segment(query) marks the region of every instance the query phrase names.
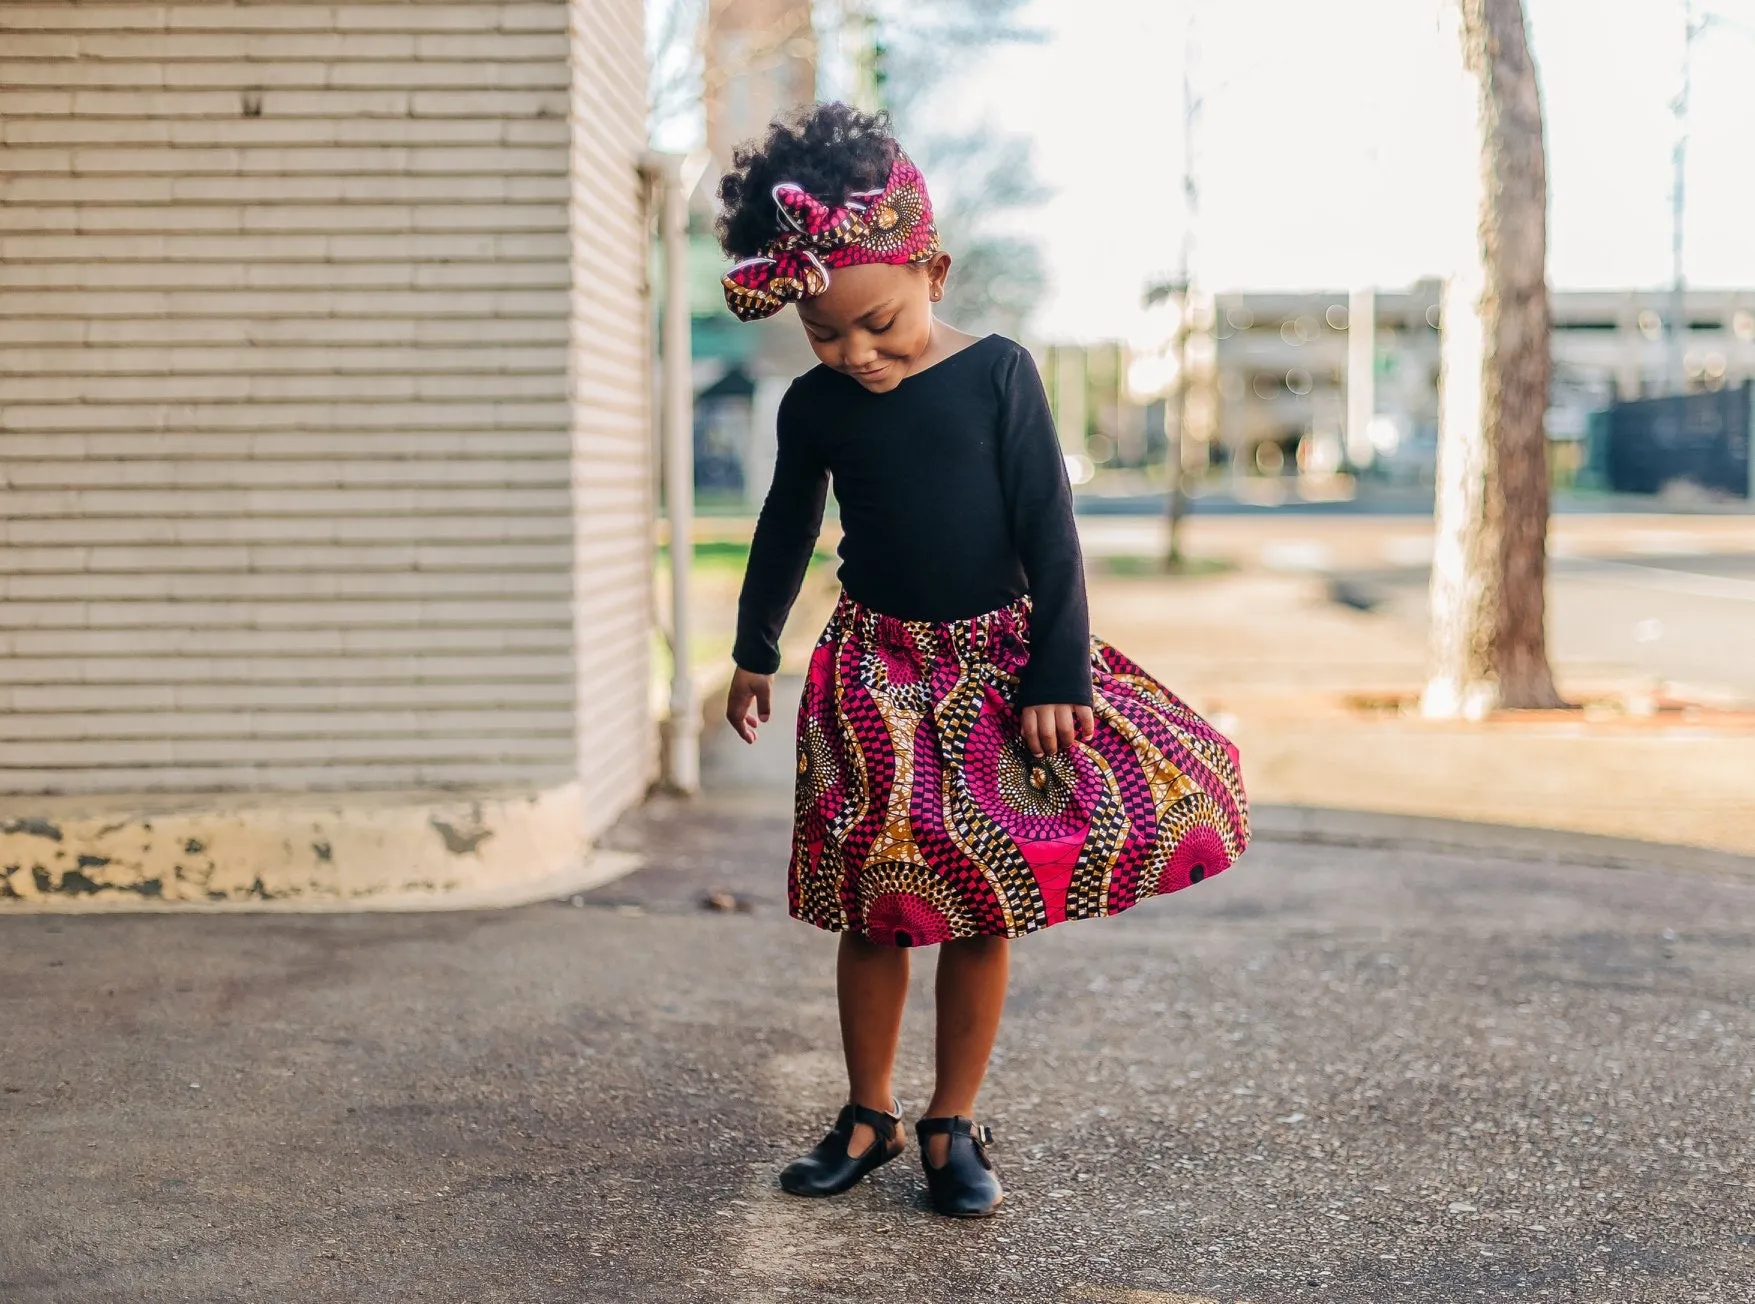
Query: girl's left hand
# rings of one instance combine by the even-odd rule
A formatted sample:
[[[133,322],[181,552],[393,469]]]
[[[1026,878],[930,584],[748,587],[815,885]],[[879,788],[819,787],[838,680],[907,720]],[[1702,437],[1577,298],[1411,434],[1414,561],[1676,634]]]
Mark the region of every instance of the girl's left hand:
[[[1065,704],[1044,704],[1023,708],[1021,730],[1025,742],[1033,756],[1054,755],[1063,750],[1070,751],[1076,741],[1089,742],[1094,736],[1094,715],[1091,707]]]

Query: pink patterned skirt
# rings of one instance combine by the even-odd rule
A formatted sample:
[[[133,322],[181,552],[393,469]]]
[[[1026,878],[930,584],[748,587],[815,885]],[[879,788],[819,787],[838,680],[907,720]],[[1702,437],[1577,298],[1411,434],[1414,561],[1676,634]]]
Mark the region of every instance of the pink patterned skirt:
[[[943,623],[907,621],[876,613],[844,594],[811,659],[799,715],[796,813],[789,879],[792,915],[829,931],[852,931],[880,944],[919,946],[978,935],[1015,937],[1070,919],[1113,915],[1150,896],[1173,892],[1225,870],[1249,841],[1247,805],[1235,747],[1159,683],[1110,646],[1092,639],[1095,738],[1055,757],[1033,758],[1021,740],[1015,697],[1019,671],[1028,657],[1029,599],[977,618]]]

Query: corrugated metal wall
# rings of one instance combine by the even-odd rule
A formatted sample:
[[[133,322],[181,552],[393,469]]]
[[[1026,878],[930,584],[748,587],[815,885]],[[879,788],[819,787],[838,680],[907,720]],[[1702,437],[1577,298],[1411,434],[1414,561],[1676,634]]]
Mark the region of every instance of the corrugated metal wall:
[[[374,3],[0,4],[0,514],[0,687],[0,789],[15,791],[560,784],[585,768],[606,801],[622,802],[646,783],[653,749],[645,717],[649,514],[642,231],[636,170],[642,122],[639,0],[495,4],[384,0]],[[577,713],[582,663],[593,695],[643,710]],[[600,775],[612,753],[626,756],[612,782]]]

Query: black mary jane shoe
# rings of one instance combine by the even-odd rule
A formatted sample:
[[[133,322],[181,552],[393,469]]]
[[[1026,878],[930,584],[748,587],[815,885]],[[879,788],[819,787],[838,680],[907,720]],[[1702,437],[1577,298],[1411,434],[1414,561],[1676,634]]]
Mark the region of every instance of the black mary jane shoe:
[[[868,1174],[902,1154],[906,1144],[898,1133],[901,1107],[898,1102],[894,1113],[888,1114],[850,1103],[843,1108],[831,1130],[816,1147],[783,1169],[779,1179],[781,1187],[790,1194],[806,1197],[824,1197],[838,1195],[850,1189]],[[848,1152],[855,1125],[862,1123],[874,1130],[874,1140],[857,1156]]]
[[[920,1119],[916,1125],[923,1167],[933,1208],[941,1215],[962,1218],[982,1218],[994,1214],[1004,1198],[1003,1188],[985,1149],[992,1141],[992,1130],[963,1116]],[[935,1167],[930,1160],[928,1137],[949,1134],[945,1164]]]

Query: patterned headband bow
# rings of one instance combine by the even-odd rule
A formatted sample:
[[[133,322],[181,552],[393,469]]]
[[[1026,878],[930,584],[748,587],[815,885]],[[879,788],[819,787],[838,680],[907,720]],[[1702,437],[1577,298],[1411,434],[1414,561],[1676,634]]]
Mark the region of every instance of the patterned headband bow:
[[[745,322],[767,318],[789,304],[821,295],[829,286],[829,269],[875,263],[904,265],[928,262],[940,249],[929,196],[922,175],[907,157],[899,154],[882,189],[852,194],[841,207],[832,208],[794,183],[782,183],[772,191],[784,231],[758,256],[737,264],[722,280],[728,308]]]

